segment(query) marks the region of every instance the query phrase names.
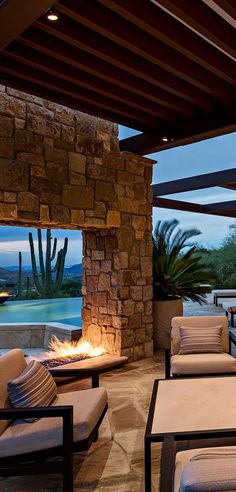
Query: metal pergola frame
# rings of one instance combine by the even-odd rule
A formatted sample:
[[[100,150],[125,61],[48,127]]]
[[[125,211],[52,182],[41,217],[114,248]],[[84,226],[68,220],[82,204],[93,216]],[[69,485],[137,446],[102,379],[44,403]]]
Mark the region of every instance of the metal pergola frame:
[[[199,213],[236,218],[236,200],[227,201],[215,203],[211,203],[203,205],[198,203],[189,202],[167,198],[163,198],[163,195],[169,195],[203,189],[211,188],[216,186],[218,187],[225,188],[236,191],[236,168],[232,169],[185,178],[153,185],[152,187],[153,193],[153,206],[156,207]]]

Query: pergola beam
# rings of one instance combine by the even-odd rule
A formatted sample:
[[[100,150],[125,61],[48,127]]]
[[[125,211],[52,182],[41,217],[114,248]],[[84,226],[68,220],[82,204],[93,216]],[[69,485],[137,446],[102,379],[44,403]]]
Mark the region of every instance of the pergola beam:
[[[55,0],[21,0],[19,3],[19,0],[7,0],[0,8],[0,23],[1,27],[0,34],[0,50],[4,49],[7,46],[18,36],[24,31],[36,20],[41,16],[55,3]]]
[[[186,192],[190,191],[218,186],[230,185],[232,183],[236,183],[236,168],[232,168],[234,169],[225,170],[217,172],[180,179],[162,183],[153,185],[152,188],[154,196],[159,196],[172,194]]]
[[[121,140],[120,145],[121,150],[133,152],[141,155],[145,155],[164,150],[192,143],[222,135],[236,131],[236,100],[229,106],[222,107],[220,104],[207,114],[199,111],[190,121],[181,119],[172,125],[164,124],[157,131],[150,133],[145,133]],[[163,142],[163,137],[167,137],[168,141]]]
[[[195,203],[177,200],[168,199],[164,198],[154,197],[153,202],[154,207],[170,209],[174,210],[205,214],[222,216],[231,217],[236,217],[236,200],[232,201],[216,203],[209,204],[203,205]]]

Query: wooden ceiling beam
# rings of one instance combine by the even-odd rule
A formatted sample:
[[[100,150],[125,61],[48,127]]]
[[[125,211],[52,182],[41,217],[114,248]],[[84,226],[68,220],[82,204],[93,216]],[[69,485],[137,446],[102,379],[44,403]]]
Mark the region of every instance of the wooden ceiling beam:
[[[51,27],[45,19],[43,23],[46,29],[54,29],[54,34],[73,44],[81,47],[81,43],[94,53],[94,48],[97,47],[96,55],[124,68],[124,62],[129,71],[131,65],[138,68],[142,67],[144,74],[150,72],[158,77],[158,69],[162,69],[198,88],[210,95],[226,103],[231,101],[234,96],[234,91],[233,87],[208,71],[198,65],[160,41],[157,49],[153,37],[148,34],[142,35],[142,30],[122,19],[122,31],[120,27],[119,17],[93,0],[67,0],[65,5],[70,5],[71,9],[59,3],[58,8],[60,12],[61,20],[60,25]],[[235,84],[235,79],[232,79],[232,84]],[[79,26],[79,37],[78,34],[78,22]],[[42,23],[37,23],[39,27]]]
[[[229,83],[235,86],[236,72],[235,63],[229,58],[225,56],[210,44],[166,13],[151,2],[146,2],[146,0],[139,0],[139,2],[127,2],[127,0],[99,0],[100,3],[110,9],[117,14],[128,20],[149,35],[151,34],[155,39],[160,40],[169,46],[185,56]],[[158,17],[158,25],[156,20]]]
[[[128,105],[152,116],[163,118],[169,118],[173,120],[175,114],[162,106],[127,91],[106,81],[102,81],[97,77],[88,73],[84,72],[76,67],[71,66],[47,55],[42,56],[39,52],[16,42],[2,52],[2,55],[9,57],[23,63],[28,67],[33,67],[47,73],[76,84],[78,88],[82,87],[89,90]]]
[[[169,65],[165,54],[163,54],[164,58],[163,63],[154,63],[145,58],[145,55],[142,57],[112,41],[97,33],[60,13],[60,24],[57,26],[51,26],[45,21],[36,21],[35,26],[43,31],[49,33],[65,42],[84,50],[107,62],[139,77],[143,77],[144,72],[146,80],[155,84],[161,77],[165,79],[166,86],[170,86],[170,76],[175,79],[177,85],[178,81],[187,83],[194,91],[196,87],[210,96],[221,100],[225,102],[230,102],[234,93],[233,88],[227,85],[227,90],[221,81],[209,73],[205,73],[196,66],[194,71],[182,60],[177,70],[174,65]],[[171,58],[175,61],[175,56]],[[159,53],[159,49],[155,51]]]
[[[227,107],[216,106],[212,111],[205,115],[200,113],[196,115],[189,121],[180,120],[172,125],[162,125],[159,130],[149,133],[145,133],[124,139],[120,141],[120,149],[136,153],[141,155],[145,155],[164,150],[204,140],[236,131],[236,101]],[[167,138],[168,142],[163,142],[163,137]]]
[[[88,103],[88,107],[93,106],[93,114],[98,115],[101,111],[105,112],[103,114],[109,115],[110,120],[119,122],[119,115],[124,123],[125,121],[127,126],[131,125],[135,128],[142,131],[142,127],[149,128],[152,123],[154,127],[158,122],[157,118],[152,118],[124,105],[122,105],[100,95],[98,99],[96,94],[88,90],[81,88],[78,92],[78,87],[73,84],[68,82],[66,83],[62,80],[53,76],[48,77],[48,75],[32,67],[28,71],[24,65],[14,60],[7,59],[3,56],[0,56],[0,69],[2,73],[6,73],[17,78],[21,77],[24,80],[31,82],[36,85],[44,87],[56,92],[60,92],[71,100],[75,99],[75,107],[78,109],[81,102],[83,105],[82,112]]]
[[[172,76],[163,78],[161,71],[158,81],[152,77],[151,82],[143,78],[143,73],[139,69],[138,77],[107,62],[98,58],[94,55],[86,52],[76,47],[71,48],[69,44],[44,32],[43,37],[40,30],[31,28],[26,31],[17,41],[38,51],[43,54],[46,54],[99,77],[103,80],[110,82],[139,95],[173,109],[184,115],[189,116],[193,113],[193,105],[198,106],[207,111],[212,107],[213,101],[210,97],[201,91],[192,89],[188,84],[183,81],[179,81],[173,80]]]
[[[230,17],[235,20],[236,18],[236,5],[235,0],[213,0],[213,2],[209,2],[215,4],[221,9]],[[207,0],[206,3],[208,3]]]
[[[202,205],[190,202],[183,201],[164,198],[154,197],[153,200],[153,205],[154,207],[165,208],[169,209],[185,211],[199,213],[204,213],[204,206]]]
[[[207,188],[218,186],[223,186],[232,183],[236,183],[236,168],[226,170],[194,176],[157,184],[152,185],[153,195],[156,196],[160,196],[191,191]]]
[[[0,50],[4,49],[7,46],[18,36],[24,31],[36,20],[41,16],[55,3],[55,0],[35,0],[31,1],[27,0],[21,0],[19,6],[19,0],[8,0],[1,6],[0,11],[0,23],[1,27],[0,32]]]
[[[201,213],[211,215],[223,216],[228,217],[236,217],[236,201],[225,202],[202,205],[196,203],[177,200],[168,199],[164,198],[154,197],[153,202],[153,206],[156,207],[174,210],[190,212],[195,213]]]
[[[236,58],[236,40],[234,28],[203,2],[198,0],[175,0],[151,0],[157,5],[170,14],[179,20],[190,29],[210,42],[216,47],[227,55],[235,60]]]

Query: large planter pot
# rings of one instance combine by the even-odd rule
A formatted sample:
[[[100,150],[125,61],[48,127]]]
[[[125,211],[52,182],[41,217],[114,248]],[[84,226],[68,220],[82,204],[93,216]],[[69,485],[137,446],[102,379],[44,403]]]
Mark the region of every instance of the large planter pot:
[[[183,316],[183,303],[182,299],[174,299],[170,300],[162,300],[153,302],[153,328],[154,348],[164,348],[162,349],[170,348],[170,341],[171,321],[174,316]]]

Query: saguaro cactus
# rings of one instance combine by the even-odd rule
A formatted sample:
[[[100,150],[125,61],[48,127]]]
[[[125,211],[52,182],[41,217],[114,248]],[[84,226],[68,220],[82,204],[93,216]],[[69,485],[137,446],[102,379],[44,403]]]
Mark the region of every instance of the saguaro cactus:
[[[52,237],[50,228],[46,231],[46,247],[45,260],[44,258],[42,242],[42,233],[41,229],[37,229],[38,239],[38,247],[39,267],[37,268],[34,244],[32,233],[29,233],[29,240],[31,255],[32,268],[35,286],[39,293],[44,297],[48,297],[54,294],[60,290],[62,284],[64,271],[65,260],[67,252],[68,242],[68,238],[65,238],[63,248],[58,251],[56,262],[54,266],[52,264],[56,256],[57,246],[57,240],[55,237],[52,248]]]
[[[19,252],[19,259],[18,276],[17,293],[17,297],[21,297],[22,293],[22,254],[23,253]]]

